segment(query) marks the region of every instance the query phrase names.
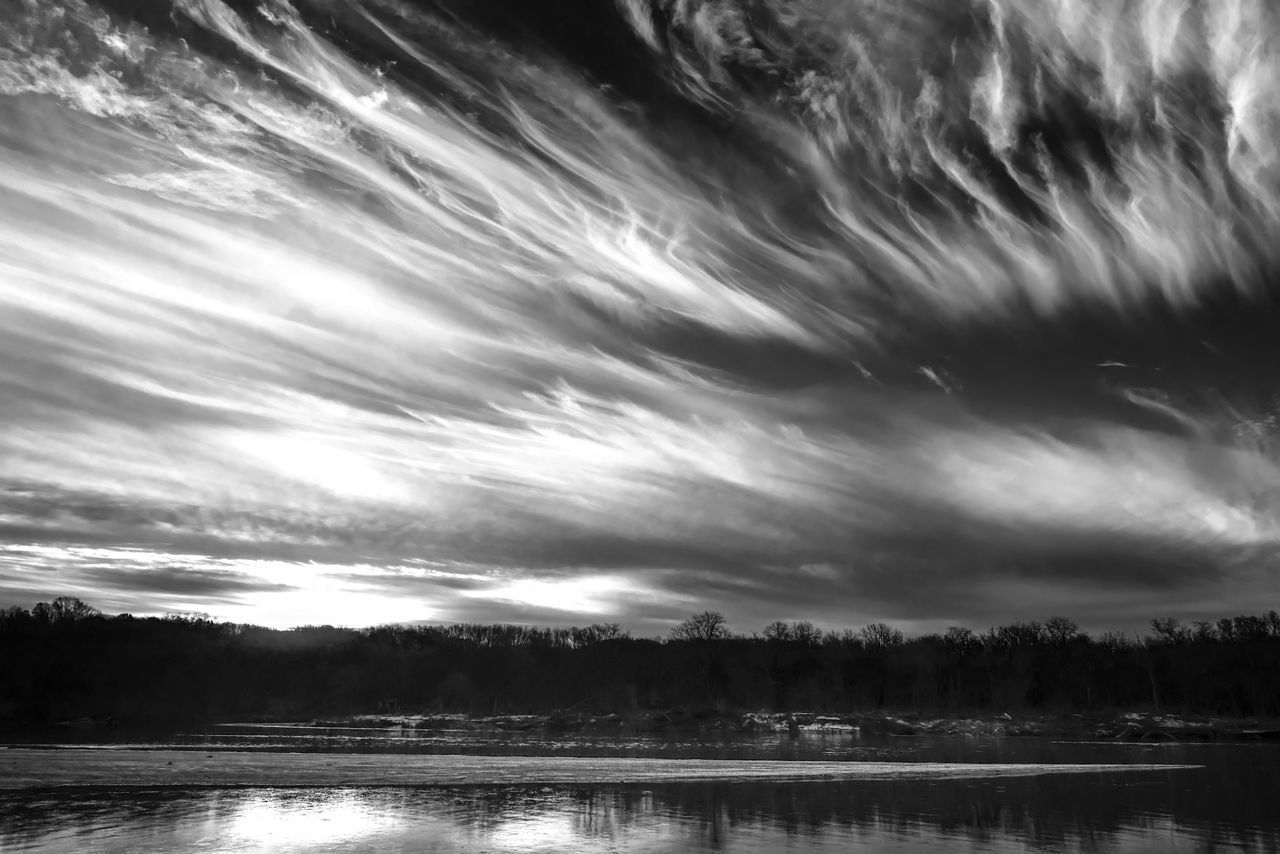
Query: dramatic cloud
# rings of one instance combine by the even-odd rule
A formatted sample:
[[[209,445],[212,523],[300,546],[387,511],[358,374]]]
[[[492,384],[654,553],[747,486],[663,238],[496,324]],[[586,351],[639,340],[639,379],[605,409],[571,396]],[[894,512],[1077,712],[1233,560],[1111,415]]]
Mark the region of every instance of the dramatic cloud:
[[[1131,627],[1157,614],[1209,616],[1252,610],[1274,591],[1280,469],[1276,462],[1275,319],[1266,286],[1280,259],[1279,22],[1268,3],[1070,2],[748,4],[619,0],[575,21],[486,2],[441,12],[388,0],[233,8],[217,0],[183,0],[159,15],[74,1],[17,5],[0,17],[0,604],[75,594],[106,610],[207,612],[219,618],[276,624],[410,621],[619,622],[649,634],[709,606],[746,631],[778,618],[837,626],[884,619],[918,629],[1068,613],[1090,628]]]

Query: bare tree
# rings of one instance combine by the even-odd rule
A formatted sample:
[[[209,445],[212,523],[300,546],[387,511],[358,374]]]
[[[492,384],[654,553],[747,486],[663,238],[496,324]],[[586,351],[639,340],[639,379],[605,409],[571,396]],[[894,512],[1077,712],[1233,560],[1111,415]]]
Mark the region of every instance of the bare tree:
[[[597,623],[586,627],[574,627],[566,632],[573,647],[582,647],[606,641],[629,637],[628,633],[622,629],[618,623],[601,624]]]
[[[689,618],[673,628],[670,637],[674,640],[708,641],[728,638],[730,634],[727,628],[725,617],[721,613],[710,611],[704,611]]]
[[[1166,642],[1175,644],[1187,641],[1190,637],[1189,630],[1183,627],[1177,619],[1172,617],[1151,619],[1150,624],[1159,637]]]
[[[983,640],[985,644],[992,648],[1009,651],[1030,648],[1042,643],[1046,638],[1044,627],[1036,620],[1026,622],[1018,622],[991,629],[984,636]]]
[[[1197,641],[1202,642],[1209,642],[1217,639],[1217,630],[1210,621],[1200,620],[1194,622],[1194,636]]]
[[[822,632],[813,623],[806,621],[800,621],[792,624],[790,631],[792,639],[801,643],[815,646],[820,644],[822,640]]]
[[[860,629],[860,635],[863,642],[868,648],[880,650],[901,646],[904,642],[904,636],[901,631],[883,623],[872,623]]]
[[[963,651],[973,649],[979,645],[978,639],[974,632],[966,627],[956,626],[949,626],[943,636],[943,641],[951,648]]]
[[[32,616],[42,622],[50,622],[73,621],[87,618],[99,614],[100,612],[77,598],[67,597],[59,597],[48,603],[39,602],[32,609]]]
[[[791,630],[787,623],[783,621],[776,621],[771,623],[764,628],[764,636],[766,640],[782,642],[791,640]]]
[[[1056,616],[1048,619],[1044,625],[1044,633],[1051,643],[1058,645],[1065,645],[1079,634],[1079,625],[1072,620],[1065,617]]]

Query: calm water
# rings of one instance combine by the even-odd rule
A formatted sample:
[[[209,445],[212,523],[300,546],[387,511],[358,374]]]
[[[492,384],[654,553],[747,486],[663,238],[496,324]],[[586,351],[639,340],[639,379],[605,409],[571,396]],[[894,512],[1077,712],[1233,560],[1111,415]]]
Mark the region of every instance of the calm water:
[[[1020,739],[866,738],[845,734],[686,737],[550,737],[532,734],[452,732],[421,736],[397,730],[329,730],[242,727],[150,737],[145,743],[191,746],[201,749],[515,753],[546,756],[589,755],[998,762],[1191,763],[1205,767],[1191,770],[937,781],[920,780],[619,786],[503,786],[397,789],[113,789],[0,792],[0,851],[260,851],[591,851],[956,851],[1275,852],[1280,846],[1280,749],[1272,745],[1119,745]]]

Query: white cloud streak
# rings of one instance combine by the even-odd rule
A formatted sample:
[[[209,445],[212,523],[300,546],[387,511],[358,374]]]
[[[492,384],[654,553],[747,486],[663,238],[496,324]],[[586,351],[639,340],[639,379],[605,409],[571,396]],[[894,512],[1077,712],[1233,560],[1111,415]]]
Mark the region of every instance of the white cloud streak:
[[[1102,304],[1125,316],[1154,295],[1190,307],[1217,276],[1251,291],[1278,233],[1276,123],[1274,25],[1263,3],[1233,0],[1189,18],[1154,0],[1116,12],[1086,4],[993,2],[954,62],[970,71],[943,80],[890,53],[909,42],[922,54],[940,43],[922,4],[862,4],[858,21],[831,4],[799,3],[764,44],[731,4],[673,4],[681,90],[777,145],[785,168],[813,194],[815,229],[790,222],[775,186],[730,185],[717,174],[693,174],[603,93],[566,68],[531,63],[404,9],[397,29],[382,4],[353,13],[450,87],[448,99],[361,65],[325,40],[283,2],[247,22],[216,0],[188,0],[180,11],[262,65],[276,83],[85,7],[28,4],[6,30],[0,75],[0,435],[5,530],[27,558],[46,541],[86,589],[96,566],[138,568],[134,552],[92,563],[82,540],[147,544],[173,570],[203,568],[311,589],[305,605],[276,608],[288,620],[353,592],[327,568],[269,563],[274,549],[392,569],[417,556],[506,568],[578,566],[574,579],[512,576],[436,605],[432,617],[461,613],[467,597],[613,616],[646,588],[684,604],[689,593],[669,570],[719,556],[770,589],[787,566],[845,566],[849,555],[899,549],[911,531],[969,543],[968,524],[1023,540],[1047,532],[1083,532],[1227,549],[1274,545],[1276,469],[1265,452],[1196,435],[1180,439],[1101,423],[1074,440],[970,414],[959,379],[932,365],[918,370],[939,388],[897,392],[839,383],[781,394],[671,351],[664,336],[683,335],[700,348],[775,346],[818,359],[890,354],[916,318],[956,324]],[[1116,131],[1108,170],[1089,161],[1068,181],[1050,156],[1014,158],[1016,127],[1067,88]],[[1020,213],[949,137],[971,121],[1036,216]],[[1230,107],[1220,128],[1198,123],[1177,80],[1201,74]],[[414,41],[409,32],[451,39],[502,80],[498,86]],[[741,69],[774,70],[789,81],[772,101],[739,82]],[[634,555],[627,578],[594,569],[602,544]],[[53,46],[60,32],[76,32],[83,73],[72,73]],[[262,590],[223,603],[225,616],[249,618]],[[643,42],[658,50],[647,8],[628,4]],[[259,547],[264,556],[227,567],[220,553]],[[359,619],[382,622],[373,581]],[[901,189],[912,181],[935,189],[918,205]],[[198,596],[155,600],[202,611]],[[879,48],[865,38],[868,26],[887,35]],[[664,567],[642,556],[665,548]]]

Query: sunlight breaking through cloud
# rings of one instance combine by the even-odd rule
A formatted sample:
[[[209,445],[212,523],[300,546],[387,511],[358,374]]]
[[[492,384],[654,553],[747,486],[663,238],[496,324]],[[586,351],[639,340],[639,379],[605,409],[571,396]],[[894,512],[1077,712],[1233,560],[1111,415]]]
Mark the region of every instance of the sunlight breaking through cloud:
[[[1137,614],[1156,576],[1181,579],[1192,562],[1244,607],[1260,589],[1276,543],[1275,407],[1266,290],[1280,231],[1276,18],[1266,2],[825,2],[783,5],[619,0],[615,13],[637,63],[617,78],[547,37],[530,41],[391,0],[234,8],[217,0],[182,0],[162,22],[75,0],[13,5],[0,19],[0,516],[5,558],[0,599],[26,602],[53,588],[133,611],[204,610],[235,620],[351,622],[534,615],[654,625],[720,595],[751,616],[789,594],[793,605],[926,620],[930,602],[964,577],[1024,584],[1028,565],[1051,566],[1056,585],[1089,584],[1091,562],[1111,560]],[[474,586],[400,588],[414,559],[473,568]],[[812,603],[787,590],[804,566],[825,566]],[[339,567],[370,567],[356,588]]]

